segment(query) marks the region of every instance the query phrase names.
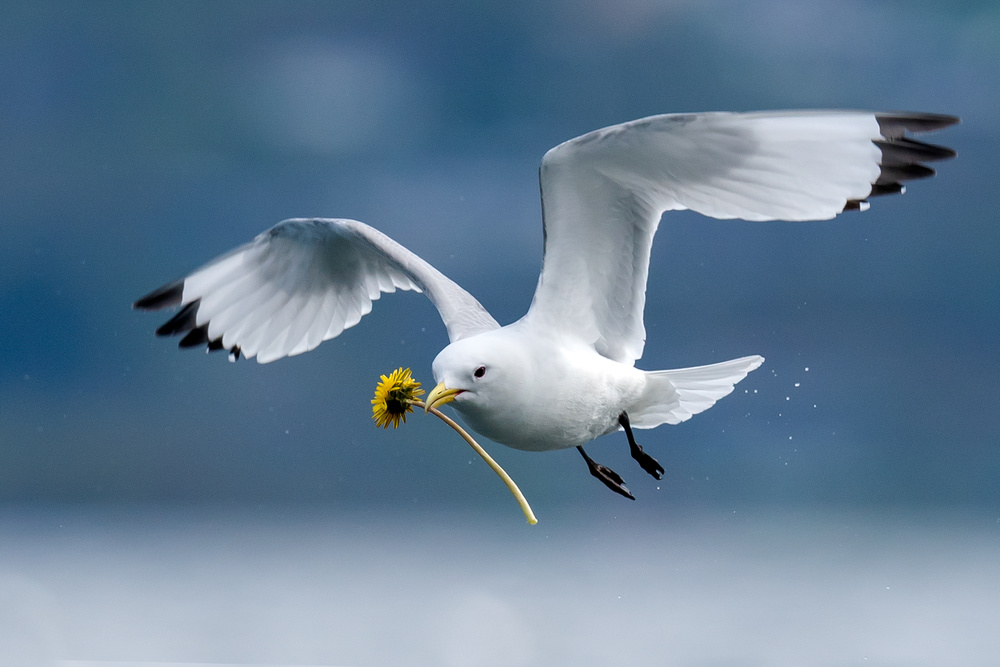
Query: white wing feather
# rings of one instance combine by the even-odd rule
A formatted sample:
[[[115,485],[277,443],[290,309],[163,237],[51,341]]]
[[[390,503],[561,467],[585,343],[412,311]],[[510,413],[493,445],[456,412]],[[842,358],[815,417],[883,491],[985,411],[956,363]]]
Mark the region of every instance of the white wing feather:
[[[650,117],[592,132],[557,146],[545,155],[540,170],[545,238],[544,264],[527,322],[577,336],[611,359],[630,364],[642,355],[645,333],[642,319],[650,248],[662,212],[687,208],[712,217],[794,221],[830,219],[848,207],[865,209],[867,196],[902,190],[875,186],[883,175],[884,147],[875,143],[899,139],[906,158],[890,175],[893,180],[926,176],[934,172],[915,161],[948,158],[951,151],[902,138],[906,130],[920,131],[945,127],[958,119],[927,114],[888,114],[808,111],[802,112],[673,114]]]
[[[731,393],[735,385],[763,363],[763,357],[754,355],[709,365],[680,369],[645,372],[646,386],[642,396],[628,411],[631,425],[637,428],[653,428],[663,423],[677,424],[713,406],[718,400]]]
[[[476,299],[421,258],[377,230],[355,220],[293,219],[281,222],[252,241],[216,259],[177,282],[165,286],[136,302],[136,308],[153,309],[179,304],[183,309],[156,332],[162,335],[187,334],[180,344],[185,347],[208,343],[210,349],[226,348],[263,363],[309,351],[358,323],[382,294],[400,289],[422,292],[436,305],[452,341],[499,326]]]

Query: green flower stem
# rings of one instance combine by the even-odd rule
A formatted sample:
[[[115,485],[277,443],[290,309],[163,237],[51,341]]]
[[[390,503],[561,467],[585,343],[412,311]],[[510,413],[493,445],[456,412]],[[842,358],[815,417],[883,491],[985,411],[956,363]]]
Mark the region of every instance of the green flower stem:
[[[526,499],[516,484],[506,472],[460,425],[437,409],[432,407],[429,411],[446,423],[462,436],[466,441],[506,484],[508,488],[519,504],[529,524],[534,526],[538,522]],[[426,407],[422,401],[414,400],[411,405],[421,408]]]

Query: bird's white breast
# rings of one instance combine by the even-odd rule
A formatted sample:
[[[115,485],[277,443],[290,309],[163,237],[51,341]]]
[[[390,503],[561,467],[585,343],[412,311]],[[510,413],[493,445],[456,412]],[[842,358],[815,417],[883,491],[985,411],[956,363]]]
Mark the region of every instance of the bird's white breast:
[[[487,335],[491,337],[507,336],[511,338],[518,355],[515,365],[518,371],[513,377],[504,378],[503,386],[496,387],[489,401],[456,401],[455,406],[475,431],[499,443],[521,450],[538,451],[575,447],[619,428],[618,415],[641,394],[645,381],[643,373],[635,368],[606,358],[587,346],[537,335],[529,328],[518,329],[515,325]]]

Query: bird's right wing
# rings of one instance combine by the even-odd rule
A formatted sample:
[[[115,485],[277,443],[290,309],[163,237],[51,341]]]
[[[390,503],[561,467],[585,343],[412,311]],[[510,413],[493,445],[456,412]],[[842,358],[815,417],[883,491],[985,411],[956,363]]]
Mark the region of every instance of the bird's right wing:
[[[289,219],[256,237],[253,241],[219,257],[184,278],[163,286],[135,302],[134,307],[145,311],[180,305],[181,310],[155,332],[160,336],[184,334],[180,347],[207,345],[209,350],[226,349],[236,356],[255,357],[260,364],[309,351],[358,323],[382,293],[400,289],[424,292],[437,308],[452,341],[500,326],[474,297],[411,251],[370,226],[351,220],[325,219]]]

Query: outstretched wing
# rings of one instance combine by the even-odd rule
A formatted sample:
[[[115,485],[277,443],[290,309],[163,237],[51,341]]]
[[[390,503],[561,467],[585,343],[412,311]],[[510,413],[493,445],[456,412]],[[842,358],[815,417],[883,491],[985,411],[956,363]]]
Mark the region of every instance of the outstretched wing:
[[[135,302],[134,308],[149,310],[181,305],[181,310],[155,332],[162,336],[184,334],[179,347],[207,345],[209,350],[227,349],[235,356],[255,357],[262,363],[306,352],[358,323],[382,293],[400,289],[424,292],[437,308],[452,341],[500,326],[474,297],[419,257],[376,229],[356,221],[327,219],[288,219],[256,237],[253,241],[214,260],[184,278],[164,286]]]
[[[808,111],[798,112],[671,114],[646,118],[592,132],[555,147],[544,156],[540,170],[545,240],[543,271],[526,321],[535,326],[581,338],[606,357],[629,364],[642,355],[645,333],[642,321],[650,246],[663,211],[689,209],[716,218],[798,221],[828,219],[847,209],[867,209],[867,197],[903,192],[902,181],[930,176],[935,172],[921,163],[955,156],[953,150],[908,139],[904,133],[936,130],[958,122],[956,117],[932,114]]]

